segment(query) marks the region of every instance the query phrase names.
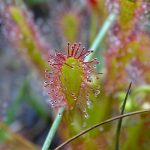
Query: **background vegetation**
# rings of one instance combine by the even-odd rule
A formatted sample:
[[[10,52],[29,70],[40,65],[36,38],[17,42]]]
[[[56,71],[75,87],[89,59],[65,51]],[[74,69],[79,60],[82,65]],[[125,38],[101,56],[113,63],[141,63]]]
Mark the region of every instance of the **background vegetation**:
[[[50,101],[48,96],[44,89],[43,81],[45,81],[45,69],[49,67],[47,62],[50,54],[54,55],[56,48],[58,52],[64,53],[67,51],[66,47],[67,43],[81,42],[89,50],[98,33],[110,14],[115,13],[116,17],[101,44],[100,42],[94,57],[100,59],[100,65],[97,66],[97,70],[104,73],[100,77],[100,81],[96,82],[94,86],[100,86],[100,92],[96,97],[90,97],[92,102],[91,108],[87,107],[88,117],[84,117],[77,110],[73,115],[68,118],[68,114],[65,114],[50,149],[53,149],[64,141],[83,130],[95,124],[112,117],[120,114],[121,108],[129,84],[132,80],[132,88],[124,112],[128,112],[150,108],[150,37],[150,2],[147,0],[65,0],[62,1],[58,0],[53,1],[51,0],[1,0],[0,3],[0,149],[5,150],[29,150],[40,149],[48,132],[54,118],[56,109],[51,108]],[[130,117],[123,119],[120,138],[120,150],[150,150],[150,113]],[[64,148],[66,149],[84,150],[110,150],[114,149],[115,145],[117,122],[112,123],[102,126],[77,139]]]

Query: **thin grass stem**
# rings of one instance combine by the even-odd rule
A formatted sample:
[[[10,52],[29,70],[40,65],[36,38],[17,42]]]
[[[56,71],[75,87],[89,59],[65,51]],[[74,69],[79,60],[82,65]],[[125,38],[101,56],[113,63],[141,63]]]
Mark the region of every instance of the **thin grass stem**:
[[[119,150],[119,140],[121,128],[122,122],[122,118],[120,118],[118,122],[116,133],[116,138],[115,143],[116,141],[115,146],[115,150]],[[125,110],[126,103],[128,98],[128,94],[129,95],[132,83],[133,82],[130,82],[127,92],[125,98],[123,102],[122,109],[120,114],[123,115]]]
[[[117,18],[117,14],[114,12],[112,12],[108,17],[100,29],[97,36],[96,37],[91,47],[90,46],[90,50],[92,50],[95,52],[92,54],[88,55],[85,59],[85,61],[87,61],[91,60],[94,53],[97,53],[99,45],[100,45],[107,32],[112,25],[116,19]]]
[[[63,114],[63,113],[65,109],[65,107],[61,107],[58,111],[58,112],[52,125],[49,132],[43,145],[42,150],[48,150],[52,141],[57,129],[58,129],[58,127],[61,121]]]

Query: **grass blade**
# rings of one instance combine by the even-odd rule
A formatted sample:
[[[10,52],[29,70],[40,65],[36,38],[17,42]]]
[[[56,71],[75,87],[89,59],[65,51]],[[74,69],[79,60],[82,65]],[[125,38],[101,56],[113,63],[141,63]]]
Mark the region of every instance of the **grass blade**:
[[[122,118],[120,118],[118,122],[116,133],[116,137],[115,150],[119,150],[119,140],[121,128],[122,122]],[[127,100],[128,96],[129,95],[132,83],[133,82],[130,82],[126,95],[122,106],[121,115],[125,114],[124,113]]]

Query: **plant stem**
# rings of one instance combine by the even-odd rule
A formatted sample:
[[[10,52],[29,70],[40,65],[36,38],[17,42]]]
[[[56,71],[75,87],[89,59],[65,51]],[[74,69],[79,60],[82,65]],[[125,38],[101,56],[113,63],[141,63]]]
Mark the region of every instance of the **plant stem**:
[[[108,17],[101,28],[100,28],[99,32],[94,41],[90,49],[94,51],[96,53],[98,49],[98,47],[102,41],[108,30],[114,22],[117,16],[118,15],[114,12],[112,12]],[[93,55],[91,54],[89,55],[85,58],[85,62],[86,61],[92,60],[91,59]]]
[[[122,118],[120,118],[118,122],[116,133],[116,137],[115,150],[119,150],[119,140],[121,128],[122,122]],[[119,115],[123,115],[124,113],[126,104],[131,87],[132,83],[133,82],[130,82],[127,93],[126,94],[122,107],[121,114]]]
[[[58,111],[58,112],[53,123],[49,132],[43,145],[42,150],[48,150],[49,147],[51,143],[57,129],[59,125],[62,118],[63,113],[65,109],[65,107],[61,107]]]

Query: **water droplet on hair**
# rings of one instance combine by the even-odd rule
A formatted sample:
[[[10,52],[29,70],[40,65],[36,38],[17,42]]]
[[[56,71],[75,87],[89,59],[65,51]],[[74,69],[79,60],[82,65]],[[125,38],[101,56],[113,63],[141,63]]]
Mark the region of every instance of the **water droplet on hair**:
[[[54,103],[51,103],[51,107],[54,108],[55,104],[54,106]]]
[[[62,113],[57,114],[60,116],[62,116]]]
[[[75,102],[77,99],[75,96],[74,98]]]
[[[74,65],[73,67],[72,65],[71,69],[75,69]]]
[[[91,100],[87,100],[87,105],[89,109],[92,107],[92,101]]]
[[[87,93],[86,98],[88,101],[89,99],[89,95]]]
[[[92,80],[91,79],[87,79],[87,82],[92,82]]]
[[[73,92],[70,93],[72,94],[70,95],[75,96],[75,93]]]
[[[100,94],[100,90],[96,90],[95,94],[93,95],[98,96]]]
[[[84,116],[87,120],[89,117],[90,116],[86,113],[85,112]]]
[[[88,70],[87,73],[90,74],[91,74],[91,70]]]
[[[94,65],[93,68],[96,68],[98,66]]]
[[[83,111],[84,112],[86,113],[86,108],[84,108]]]
[[[57,103],[57,100],[55,100],[54,103]]]

